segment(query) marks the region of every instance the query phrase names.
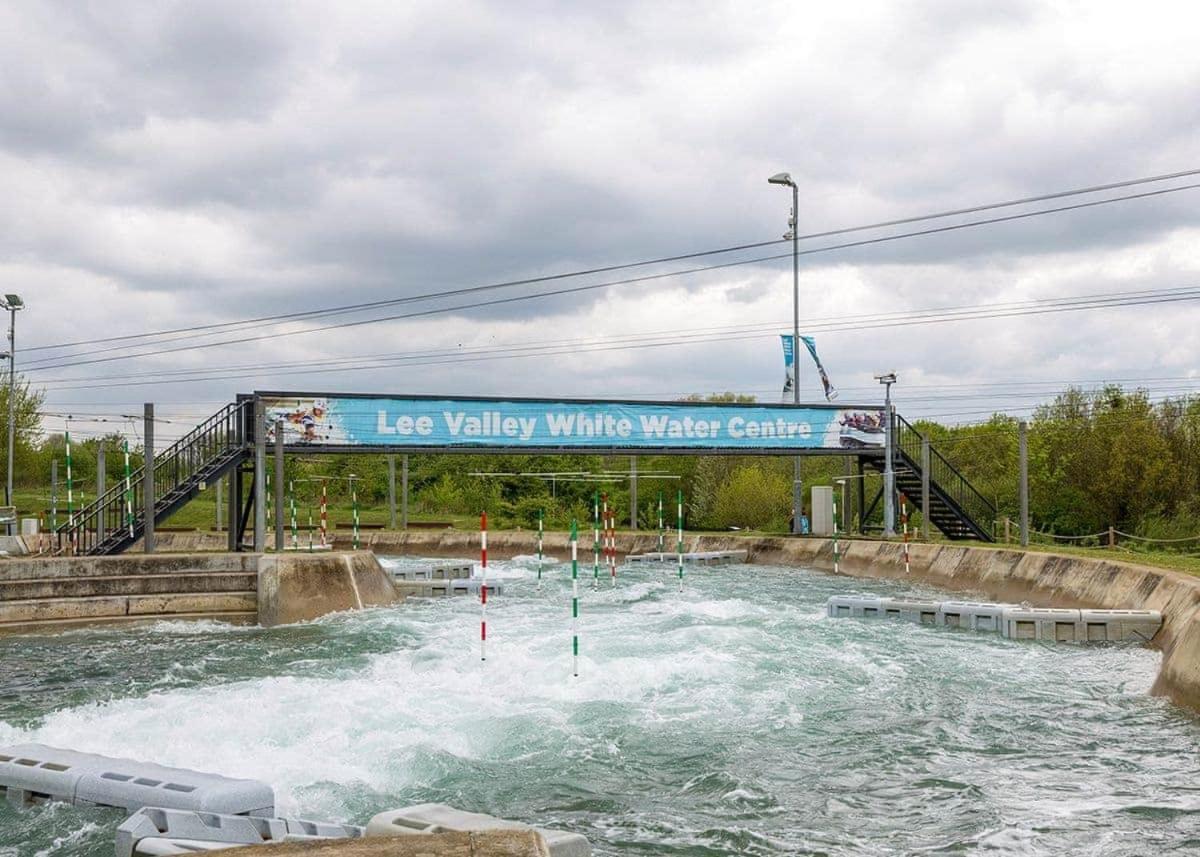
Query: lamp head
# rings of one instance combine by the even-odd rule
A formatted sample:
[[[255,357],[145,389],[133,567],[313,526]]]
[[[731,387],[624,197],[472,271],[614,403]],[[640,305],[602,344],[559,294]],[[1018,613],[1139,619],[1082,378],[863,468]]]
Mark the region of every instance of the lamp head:
[[[783,172],[784,173],[779,173],[769,178],[768,182],[772,184],[782,185],[791,187],[795,186],[793,181],[789,173]]]
[[[4,297],[5,308],[13,310],[18,310],[24,308],[24,304],[22,300],[18,295],[12,294],[6,294]]]
[[[896,383],[897,377],[895,372],[889,372],[891,373],[879,374],[874,376],[877,381],[882,384],[888,385]]]

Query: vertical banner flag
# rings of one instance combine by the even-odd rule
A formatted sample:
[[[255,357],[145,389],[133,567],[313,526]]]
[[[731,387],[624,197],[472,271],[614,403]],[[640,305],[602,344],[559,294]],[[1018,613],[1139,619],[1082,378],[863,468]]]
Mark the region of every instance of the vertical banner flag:
[[[793,337],[789,334],[781,335],[784,356],[785,368],[785,380],[782,392],[785,402],[788,395],[792,392],[795,381],[795,358]]]
[[[792,392],[796,374],[796,359],[793,338],[791,334],[781,334],[785,365],[785,380],[783,391],[785,397]],[[817,352],[814,338],[810,336],[800,336],[811,356],[818,371],[827,401],[832,401],[837,398],[838,393],[831,383]]]
[[[832,401],[837,398],[838,393],[831,383],[824,367],[817,353],[814,337],[808,336],[802,336],[801,339],[806,346],[814,362],[819,374],[827,401]]]

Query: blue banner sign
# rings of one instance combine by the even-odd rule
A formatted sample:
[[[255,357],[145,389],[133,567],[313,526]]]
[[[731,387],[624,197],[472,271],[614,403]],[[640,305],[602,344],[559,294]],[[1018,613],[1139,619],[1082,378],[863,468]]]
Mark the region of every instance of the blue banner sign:
[[[473,448],[506,449],[595,449],[848,450],[883,446],[883,411],[878,408],[564,400],[415,398],[357,396],[262,394],[269,440],[273,440],[276,421],[283,421],[285,444],[301,446]]]

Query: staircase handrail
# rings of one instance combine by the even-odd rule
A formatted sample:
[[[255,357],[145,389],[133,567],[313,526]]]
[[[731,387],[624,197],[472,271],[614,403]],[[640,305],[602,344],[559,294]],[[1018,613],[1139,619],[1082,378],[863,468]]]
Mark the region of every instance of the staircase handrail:
[[[980,493],[970,482],[931,442],[930,447],[930,483],[938,485],[947,496],[970,518],[974,525],[982,530],[995,519],[996,506]],[[922,447],[925,436],[919,432],[899,414],[895,414],[896,446],[914,469],[920,469],[922,458]]]
[[[156,507],[217,453],[244,445],[247,436],[245,414],[251,402],[247,400],[228,404],[155,456],[154,481]],[[122,479],[94,501],[76,512],[55,530],[58,551],[71,544],[77,553],[87,553],[101,530],[109,535],[129,526],[126,516],[126,479]],[[142,502],[145,470],[143,465],[132,472],[129,477],[135,533],[144,530]]]

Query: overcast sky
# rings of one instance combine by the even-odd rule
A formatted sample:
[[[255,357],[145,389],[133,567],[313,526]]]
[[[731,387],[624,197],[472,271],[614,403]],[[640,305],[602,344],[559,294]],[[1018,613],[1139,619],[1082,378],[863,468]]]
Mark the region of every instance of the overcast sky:
[[[566,295],[285,337],[281,332],[786,252],[787,246],[459,298],[151,345],[135,340],[32,352],[20,349],[394,298],[780,238],[787,227],[789,193],[765,180],[786,169],[799,183],[801,234],[1200,167],[1200,17],[1193,4],[1007,3],[382,3],[107,2],[6,2],[0,12],[0,289],[26,298],[18,329],[19,365],[44,364],[28,376],[48,388],[48,413],[131,414],[145,400],[186,422],[253,388],[472,394],[643,397],[738,389],[777,401],[783,366],[777,334],[791,326],[791,271],[788,259]],[[804,258],[800,274],[802,326],[911,310],[1200,285],[1200,189]],[[874,371],[896,369],[901,412],[975,422],[988,407],[1026,413],[1038,394],[1072,380],[1146,378],[1155,394],[1199,389],[1200,312],[1192,301],[1120,309],[915,326],[816,332],[819,348],[844,402],[875,398]],[[55,369],[58,363],[131,353],[67,354],[131,344],[171,353]],[[366,371],[341,358],[430,352],[438,357]],[[695,331],[700,342],[619,349],[621,338]],[[160,373],[241,366],[199,383]],[[804,397],[821,397],[814,373],[805,365]],[[512,359],[513,347],[544,346],[542,357]],[[201,343],[269,336],[207,349]]]

